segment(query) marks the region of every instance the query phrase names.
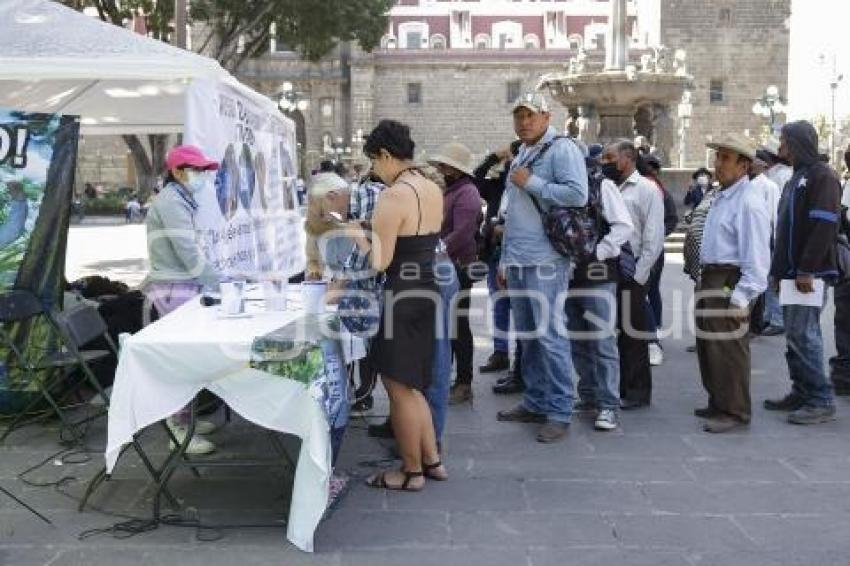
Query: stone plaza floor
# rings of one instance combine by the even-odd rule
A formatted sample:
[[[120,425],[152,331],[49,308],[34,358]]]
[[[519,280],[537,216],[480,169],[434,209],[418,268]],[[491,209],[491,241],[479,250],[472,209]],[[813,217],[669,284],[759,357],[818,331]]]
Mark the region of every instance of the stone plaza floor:
[[[390,443],[366,438],[365,426],[387,412],[383,397],[369,416],[352,420],[338,468],[351,477],[350,491],[317,531],[315,555],[302,554],[286,541],[284,528],[248,528],[215,531],[166,526],[125,539],[103,533],[80,540],[83,531],[107,527],[126,518],[150,516],[151,492],[137,460],[127,454],[111,481],[96,494],[92,503],[101,510],[77,513],[75,500],[103,460],[93,451],[88,462],[59,464],[51,456],[59,450],[56,425],[31,427],[16,433],[0,448],[0,485],[26,500],[55,523],[49,527],[0,493],[0,566],[140,565],[263,565],[396,566],[845,566],[850,563],[850,402],[839,398],[839,420],[810,428],[788,425],[781,416],[761,409],[763,398],[783,395],[788,387],[783,337],[755,339],[752,344],[754,417],[750,429],[718,436],[704,434],[691,410],[705,404],[694,354],[685,352],[693,337],[688,334],[664,340],[666,361],[655,371],[652,407],[623,415],[621,429],[607,433],[594,431],[590,417],[576,417],[566,442],[550,446],[534,442],[535,426],[495,422],[495,413],[518,400],[494,396],[489,390],[496,377],[475,375],[475,404],[451,408],[444,457],[452,478],[446,483],[430,482],[422,494],[390,493],[364,487],[363,477],[387,464]],[[181,470],[172,485],[175,494],[207,521],[268,521],[284,517],[291,480],[284,472],[233,469],[204,472],[202,481]],[[224,454],[269,451],[263,430],[238,421],[212,436]],[[664,275],[665,316],[671,321],[686,310],[671,303],[677,292],[688,298],[691,286],[672,257]],[[484,318],[475,317],[476,363],[483,363],[490,350]],[[26,476],[32,481],[51,482],[71,476],[58,487],[27,487],[18,475],[47,458],[47,465]],[[159,458],[167,450],[162,433],[151,431],[145,442]],[[92,449],[103,449],[104,427],[102,420],[91,429],[88,442]],[[822,317],[828,355],[833,351],[830,308]],[[89,257],[81,261],[101,264],[94,268],[110,274],[110,262]],[[76,242],[91,239],[94,246],[100,229],[82,227],[90,232]],[[484,291],[476,293],[474,307],[486,306]],[[141,260],[131,249],[127,262]],[[87,263],[68,267],[85,272]]]

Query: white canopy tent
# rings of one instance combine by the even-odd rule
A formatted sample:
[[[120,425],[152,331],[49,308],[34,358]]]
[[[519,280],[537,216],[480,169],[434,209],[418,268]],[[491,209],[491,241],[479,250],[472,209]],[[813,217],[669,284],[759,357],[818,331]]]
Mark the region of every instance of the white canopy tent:
[[[37,112],[80,115],[82,134],[126,134],[181,133],[185,122],[185,95],[187,87],[194,79],[206,79],[228,84],[256,103],[277,113],[274,102],[240,83],[214,60],[166,44],[101,21],[49,0],[3,0],[0,4],[0,107]]]

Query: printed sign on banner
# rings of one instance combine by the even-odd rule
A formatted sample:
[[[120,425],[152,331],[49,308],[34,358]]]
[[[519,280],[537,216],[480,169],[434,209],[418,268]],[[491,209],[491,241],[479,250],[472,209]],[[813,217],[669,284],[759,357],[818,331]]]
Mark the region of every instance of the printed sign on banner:
[[[303,271],[305,265],[303,220],[297,210],[295,198],[296,164],[294,124],[277,112],[271,111],[227,85],[208,81],[194,81],[188,90],[184,143],[198,146],[206,154],[219,161],[220,165],[213,182],[196,196],[199,206],[196,223],[201,245],[210,261],[224,275],[256,279],[289,277]]]
[[[67,235],[79,135],[79,118],[74,116],[25,112],[9,109],[0,109],[0,290],[21,289],[34,293],[44,305],[61,306],[62,280],[64,275]],[[8,350],[4,345],[0,350],[0,414],[10,414],[24,407],[36,390],[37,382],[45,377],[45,372],[31,372],[21,369],[18,364],[9,364]],[[54,335],[44,318],[20,323],[6,324],[4,330],[8,338],[18,345],[25,360],[35,360],[56,345]]]

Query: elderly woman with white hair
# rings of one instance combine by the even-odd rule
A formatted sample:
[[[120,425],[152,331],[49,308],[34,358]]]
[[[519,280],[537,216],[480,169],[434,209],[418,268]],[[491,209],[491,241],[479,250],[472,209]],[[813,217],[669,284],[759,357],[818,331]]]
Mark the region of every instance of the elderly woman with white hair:
[[[332,276],[340,274],[343,270],[346,262],[354,247],[354,242],[339,229],[349,215],[350,199],[350,187],[346,181],[334,173],[320,173],[314,177],[308,192],[308,205],[305,226],[307,237],[306,248],[307,262],[306,279],[311,280],[321,279],[329,271]]]

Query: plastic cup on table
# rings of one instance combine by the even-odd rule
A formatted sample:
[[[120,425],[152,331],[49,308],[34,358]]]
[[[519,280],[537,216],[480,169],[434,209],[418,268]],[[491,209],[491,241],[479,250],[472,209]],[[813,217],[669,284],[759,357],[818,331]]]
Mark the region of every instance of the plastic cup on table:
[[[310,314],[320,314],[325,312],[325,298],[327,291],[327,282],[323,281],[303,281],[301,285],[302,302],[305,313]]]
[[[245,281],[224,281],[220,283],[221,303],[221,312],[225,315],[237,315],[244,313],[244,299],[243,295],[245,285]]]

